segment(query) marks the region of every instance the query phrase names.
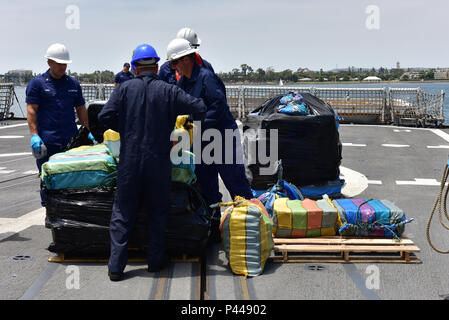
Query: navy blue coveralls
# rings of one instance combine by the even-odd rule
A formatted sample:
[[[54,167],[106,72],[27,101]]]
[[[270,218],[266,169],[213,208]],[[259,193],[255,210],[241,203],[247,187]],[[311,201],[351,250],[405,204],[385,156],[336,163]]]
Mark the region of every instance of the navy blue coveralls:
[[[35,160],[40,174],[42,164],[48,161],[50,156],[63,151],[72,138],[78,134],[78,129],[75,120],[74,108],[80,107],[86,104],[82,94],[82,90],[80,85],[76,79],[65,74],[62,78],[58,79],[52,78],[48,69],[45,73],[32,79],[28,85],[26,91],[26,104],[38,104],[37,115],[37,123],[38,133],[47,148],[47,156],[41,159]],[[41,189],[41,202],[44,207],[45,205],[44,193]]]
[[[225,145],[225,129],[230,129],[234,130],[238,128],[234,118],[230,111],[226,98],[226,95],[222,87],[222,82],[217,76],[207,69],[199,66],[195,63],[190,80],[186,76],[182,76],[177,85],[193,96],[202,98],[207,107],[206,116],[201,128],[203,132],[210,128],[218,129],[222,136],[222,163],[218,164],[214,163],[210,164],[201,163],[196,165],[195,170],[198,182],[201,187],[203,195],[208,205],[222,201],[222,195],[219,191],[218,174],[219,174],[232,198],[238,195],[248,199],[253,197],[249,183],[245,175],[245,167],[241,160],[240,165],[236,163],[237,148],[243,155],[240,137],[234,138],[232,145]],[[226,150],[233,152],[233,164],[228,164],[224,163]],[[202,149],[212,142],[202,142]],[[217,210],[214,214],[219,219]]]
[[[134,77],[133,73],[129,72],[126,73],[122,71],[121,71],[115,75],[115,77],[114,82],[118,84],[122,83],[129,80],[133,79]]]
[[[179,88],[161,81],[156,74],[149,72],[143,72],[139,76],[120,85],[112,93],[109,100],[98,115],[98,119],[108,127],[120,133],[120,160],[118,166],[117,187],[110,224],[111,253],[108,266],[111,272],[123,272],[127,262],[127,248],[129,235],[135,223],[138,209],[142,203],[148,215],[148,233],[149,237],[147,254],[148,266],[159,268],[165,259],[165,233],[166,219],[169,208],[169,203],[171,172],[170,152],[171,146],[170,135],[173,130],[177,115],[191,114],[194,119],[203,119],[206,107],[202,100],[192,97]]]

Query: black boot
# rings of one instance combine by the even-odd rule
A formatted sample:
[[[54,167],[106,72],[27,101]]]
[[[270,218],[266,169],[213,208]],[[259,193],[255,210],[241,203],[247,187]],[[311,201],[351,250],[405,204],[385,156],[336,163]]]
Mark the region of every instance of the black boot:
[[[108,270],[108,275],[111,281],[119,281],[123,279],[124,275],[124,273],[122,272],[112,272]]]
[[[219,228],[221,215],[220,208],[214,208],[213,211],[211,225],[211,234],[210,234],[208,243],[213,244],[222,242],[221,241],[221,234]]]

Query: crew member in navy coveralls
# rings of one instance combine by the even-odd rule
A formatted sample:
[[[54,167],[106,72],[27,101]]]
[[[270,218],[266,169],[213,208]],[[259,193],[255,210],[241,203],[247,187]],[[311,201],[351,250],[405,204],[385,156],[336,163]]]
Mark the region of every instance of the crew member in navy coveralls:
[[[180,75],[176,73],[175,69],[172,68],[169,61],[166,61],[161,67],[158,74],[160,79],[167,82],[171,84],[176,84],[179,79],[180,79]],[[184,39],[190,42],[190,43],[193,48],[197,48],[201,45],[201,40],[194,31],[193,29],[189,28],[181,28],[177,34],[177,38]],[[195,60],[197,64],[201,67],[207,68],[209,70],[213,73],[215,73],[213,68],[211,64],[203,58],[196,51],[195,56]],[[225,91],[225,88],[223,83],[223,87]]]
[[[130,67],[130,64],[126,62],[123,66],[123,70],[115,75],[114,84],[115,87],[119,84],[129,80],[133,79],[134,77],[133,73],[129,71]]]
[[[41,158],[37,158],[36,162],[40,174],[42,164],[48,161],[49,157],[56,153],[63,152],[65,148],[72,138],[78,134],[78,129],[75,120],[75,116],[74,107],[81,124],[89,129],[88,117],[82,92],[81,86],[75,78],[66,75],[67,64],[73,62],[70,59],[69,52],[63,44],[56,43],[51,45],[47,50],[45,57],[49,66],[47,71],[31,80],[26,89],[27,117],[28,124],[31,136],[31,146],[34,152],[40,153],[43,143],[47,150],[46,155]],[[41,204],[45,207],[45,199],[41,184]],[[89,137],[94,140],[93,136],[89,133]]]
[[[171,177],[171,167],[170,154],[171,146],[170,135],[174,127],[177,115],[191,114],[194,120],[203,120],[206,110],[206,106],[201,99],[192,97],[179,88],[160,80],[157,75],[159,58],[154,48],[146,44],[136,47],[131,63],[136,72],[137,77],[124,83],[114,90],[109,100],[98,115],[98,119],[108,127],[120,133],[120,160],[118,165],[117,186],[110,225],[111,250],[108,266],[109,276],[112,281],[121,280],[127,262],[128,238],[136,220],[137,211],[142,203],[148,215],[148,244],[147,259],[149,272],[159,271],[169,263],[165,250],[165,235],[166,219],[169,208],[169,201]]]
[[[202,126],[202,131],[212,128],[219,130],[222,138],[222,159],[221,163],[206,164],[202,162],[196,165],[195,172],[204,197],[208,205],[222,201],[222,195],[219,191],[218,174],[219,174],[232,198],[238,195],[248,199],[253,197],[250,186],[245,174],[245,168],[243,162],[243,153],[240,136],[233,138],[232,145],[225,145],[225,130],[230,129],[234,130],[238,129],[237,125],[228,105],[221,81],[216,75],[206,68],[202,68],[196,63],[195,56],[198,49],[193,47],[187,40],[178,38],[171,41],[167,49],[167,58],[181,77],[177,85],[193,96],[202,98],[207,107],[206,117]],[[220,241],[219,224],[220,212],[218,208],[214,213],[215,218],[212,223],[212,233],[210,239],[214,242]],[[232,163],[225,163],[226,152],[232,152]],[[201,142],[201,151],[207,146],[209,142]]]

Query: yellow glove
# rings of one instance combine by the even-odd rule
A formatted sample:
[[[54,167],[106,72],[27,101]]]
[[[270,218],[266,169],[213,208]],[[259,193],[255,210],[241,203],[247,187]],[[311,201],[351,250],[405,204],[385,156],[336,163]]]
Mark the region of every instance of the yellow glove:
[[[187,115],[182,115],[177,117],[175,125],[175,131],[180,133],[181,134],[185,131],[189,132],[190,140],[190,145],[194,144],[193,143],[193,131],[194,125],[188,118],[190,117]]]

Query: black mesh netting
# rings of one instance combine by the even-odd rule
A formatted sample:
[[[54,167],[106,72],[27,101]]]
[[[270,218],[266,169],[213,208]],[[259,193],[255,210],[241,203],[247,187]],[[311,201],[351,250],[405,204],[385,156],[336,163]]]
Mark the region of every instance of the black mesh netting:
[[[289,115],[276,112],[284,93],[273,97],[248,115],[247,120],[243,123],[245,131],[253,128],[255,133],[258,129],[265,129],[266,139],[258,133],[253,139],[245,139],[244,144],[247,157],[250,143],[255,143],[252,148],[256,161],[247,165],[247,175],[253,189],[259,190],[266,189],[268,185],[276,182],[276,174],[260,174],[260,168],[264,167],[258,155],[261,144],[266,144],[266,156],[274,160],[282,160],[284,172],[284,179],[297,186],[315,185],[324,184],[339,177],[339,166],[341,162],[341,148],[335,113],[329,104],[308,93],[301,93],[308,108],[312,111],[312,115]],[[274,141],[270,134],[270,129],[276,129],[278,133],[278,156],[270,154],[270,144]]]

